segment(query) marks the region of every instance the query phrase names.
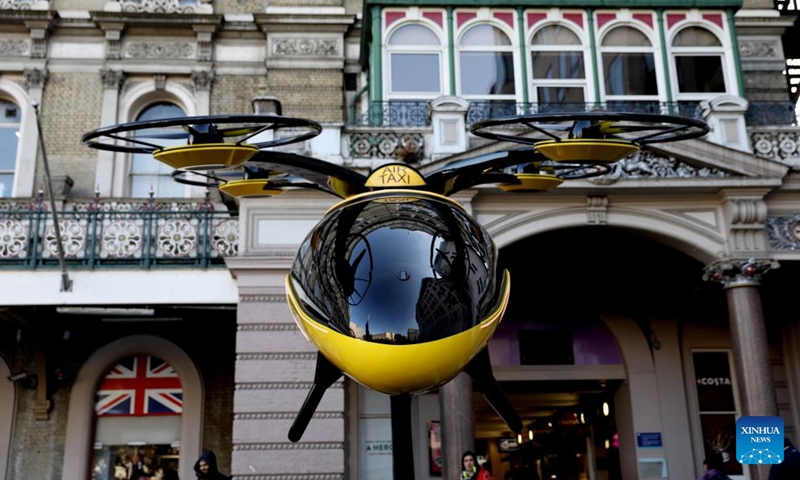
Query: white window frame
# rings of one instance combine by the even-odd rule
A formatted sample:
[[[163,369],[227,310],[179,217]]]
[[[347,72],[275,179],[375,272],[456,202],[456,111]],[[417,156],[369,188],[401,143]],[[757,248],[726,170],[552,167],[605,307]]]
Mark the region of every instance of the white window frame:
[[[17,122],[4,122],[4,115],[0,115],[0,129],[12,129],[16,128],[17,132],[17,147],[13,153],[14,157],[14,161],[10,170],[4,170],[0,169],[0,175],[12,174],[12,178],[8,193],[4,190],[0,198],[8,198],[13,196],[18,160],[19,162],[19,148],[21,141],[21,134],[19,133],[22,125],[22,108],[12,99],[0,92],[0,102],[6,102],[16,107],[19,113],[18,115],[19,119]]]
[[[593,101],[593,91],[588,85],[592,66],[589,48],[583,31],[575,27],[568,21],[552,21],[540,22],[527,38],[526,52],[528,56],[529,74],[529,90],[532,101],[538,104],[540,101],[538,97],[538,87],[561,87],[572,88],[579,87],[583,89],[584,103],[589,103]],[[584,79],[536,79],[533,75],[534,66],[532,56],[534,52],[582,52],[584,63]],[[580,42],[580,46],[559,45],[543,46],[533,44],[534,37],[543,29],[552,26],[565,28],[577,36]]]
[[[19,135],[17,145],[13,184],[9,197],[32,197],[34,193],[35,166],[39,148],[38,139],[38,133],[35,116],[31,106],[31,100],[26,91],[18,84],[6,78],[0,78],[0,97],[17,105],[20,110]]]
[[[598,75],[597,81],[600,87],[601,97],[602,102],[616,101],[643,102],[654,102],[663,103],[667,101],[664,85],[664,74],[660,51],[660,44],[654,32],[648,32],[635,23],[631,21],[617,19],[608,23],[601,28],[597,35]],[[657,89],[657,95],[609,95],[606,91],[603,53],[649,53],[653,56]],[[607,47],[603,45],[605,38],[609,32],[617,28],[625,28],[625,27],[634,29],[646,37],[650,43],[650,47],[623,47],[619,46]]]
[[[175,104],[182,109],[187,117],[197,116],[197,104],[195,95],[185,86],[172,79],[168,79],[163,89],[157,89],[154,81],[151,76],[124,93],[119,102],[118,123],[127,123],[132,122],[148,107],[156,103],[166,102]],[[119,197],[130,197],[131,187],[130,177],[131,159],[131,154],[116,152],[114,156],[114,170],[112,190],[112,196]],[[205,193],[202,187],[185,185],[183,198],[202,198]]]
[[[408,11],[406,19],[396,21],[385,33],[383,43],[385,47],[382,60],[384,67],[383,84],[383,90],[386,94],[384,101],[403,100],[409,101],[434,99],[444,94],[447,88],[449,71],[446,67],[447,59],[447,45],[445,32],[434,22],[422,16],[418,10]],[[431,92],[393,92],[391,83],[392,67],[391,58],[394,53],[401,54],[434,54],[438,55],[439,75],[439,90]],[[408,25],[418,25],[431,31],[439,40],[439,46],[419,45],[390,45],[389,40],[396,31]],[[383,16],[384,25],[387,12],[384,9]]]
[[[668,53],[670,65],[670,77],[674,99],[678,101],[699,101],[711,99],[725,94],[736,95],[735,90],[731,89],[736,78],[732,58],[728,52],[730,48],[724,31],[715,24],[704,20],[699,20],[695,17],[676,23],[670,30],[668,38]],[[705,93],[699,92],[680,92],[678,78],[676,57],[681,55],[690,56],[711,56],[720,58],[722,68],[725,91]],[[678,34],[683,30],[690,27],[696,27],[704,29],[716,37],[721,42],[719,47],[674,47],[673,43]],[[724,12],[712,12],[721,14],[724,22],[725,20]]]
[[[455,54],[455,68],[458,73],[456,87],[457,95],[468,100],[487,101],[499,100],[518,101],[521,97],[520,64],[518,35],[510,26],[492,17],[495,12],[511,13],[516,23],[516,12],[482,9],[474,12],[478,15],[463,24],[457,31],[454,50]],[[513,80],[515,89],[515,94],[506,94],[468,95],[462,93],[461,76],[461,52],[496,53],[512,53]],[[461,42],[465,34],[471,29],[483,25],[488,25],[496,28],[503,32],[511,43],[506,46],[489,45],[485,46],[477,46],[473,45],[462,47]]]

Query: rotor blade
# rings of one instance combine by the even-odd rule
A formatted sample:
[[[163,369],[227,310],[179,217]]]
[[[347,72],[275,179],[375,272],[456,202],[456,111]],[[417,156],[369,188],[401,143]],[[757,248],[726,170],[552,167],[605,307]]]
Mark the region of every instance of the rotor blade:
[[[137,139],[133,137],[123,137],[116,135],[112,134],[108,134],[107,137],[136,144],[142,145],[154,148],[156,150],[164,148],[164,146],[142,141]],[[151,153],[150,151],[146,153]]]
[[[298,414],[289,430],[288,437],[291,442],[296,442],[301,439],[326,390],[344,374],[328,360],[322,354],[318,352],[314,382]]]
[[[511,430],[516,433],[520,433],[523,428],[522,421],[507,397],[500,387],[492,372],[489,354],[487,346],[482,351],[475,356],[466,367],[464,371],[472,377],[475,386],[482,394],[484,398]]]
[[[507,150],[456,161],[447,164],[441,168],[426,175],[425,180],[431,191],[447,196],[465,188],[484,183],[490,183],[487,178],[482,177],[488,173],[507,167],[528,163],[545,158],[532,148],[522,148],[524,149]]]
[[[276,151],[268,151],[262,150],[247,162],[252,165],[256,165],[262,169],[278,171],[302,178],[317,185],[322,190],[342,198],[367,191],[365,176],[350,169],[314,158],[301,155]]]

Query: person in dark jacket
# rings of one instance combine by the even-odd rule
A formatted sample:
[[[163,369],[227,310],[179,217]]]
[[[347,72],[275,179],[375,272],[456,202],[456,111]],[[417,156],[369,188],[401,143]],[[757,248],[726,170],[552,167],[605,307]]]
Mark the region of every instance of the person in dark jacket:
[[[784,438],[784,458],[782,463],[773,465],[770,470],[769,480],[793,480],[800,479],[800,453],[788,438]]]
[[[230,477],[220,473],[218,469],[216,457],[213,451],[209,450],[201,455],[194,466],[194,470],[198,479],[201,480],[230,480]]]
[[[707,470],[704,476],[697,480],[732,480],[723,472],[724,464],[724,459],[722,454],[718,452],[713,452],[708,455],[704,461],[704,466]]]

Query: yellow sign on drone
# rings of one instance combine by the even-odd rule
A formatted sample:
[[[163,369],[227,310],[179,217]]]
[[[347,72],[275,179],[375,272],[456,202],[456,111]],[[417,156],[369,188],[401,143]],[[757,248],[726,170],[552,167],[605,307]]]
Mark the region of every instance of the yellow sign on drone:
[[[365,182],[365,186],[375,188],[403,188],[425,186],[426,182],[420,174],[413,169],[404,165],[393,164],[381,167],[374,171]]]

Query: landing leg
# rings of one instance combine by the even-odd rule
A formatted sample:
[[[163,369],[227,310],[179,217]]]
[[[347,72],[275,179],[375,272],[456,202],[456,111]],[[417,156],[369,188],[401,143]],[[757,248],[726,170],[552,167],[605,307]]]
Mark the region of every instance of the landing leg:
[[[393,478],[399,480],[414,480],[414,468],[413,449],[411,407],[411,396],[407,395],[394,395],[390,397],[391,405],[391,416],[393,455]]]

